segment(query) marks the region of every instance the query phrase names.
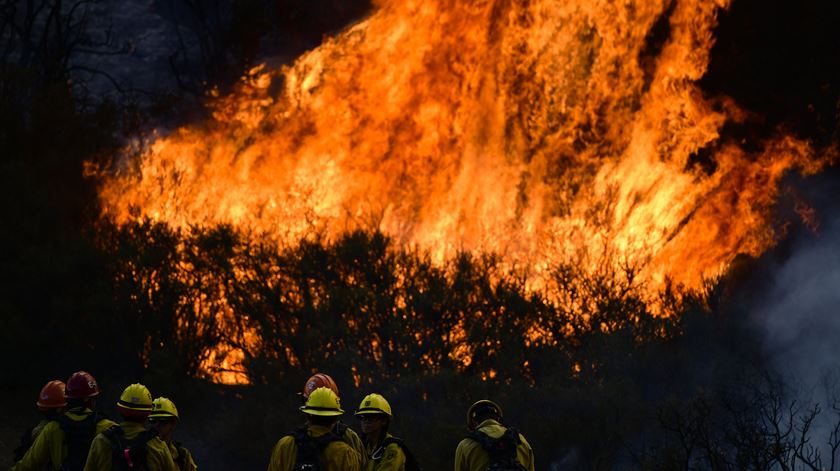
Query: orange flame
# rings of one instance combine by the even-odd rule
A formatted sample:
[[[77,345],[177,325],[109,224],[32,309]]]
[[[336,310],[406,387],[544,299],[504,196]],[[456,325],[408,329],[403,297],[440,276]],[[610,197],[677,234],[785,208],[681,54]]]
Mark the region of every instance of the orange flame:
[[[718,11],[729,6],[724,0],[625,0],[489,0],[462,2],[447,0],[379,0],[372,15],[281,70],[252,69],[232,94],[213,100],[211,121],[155,137],[123,162],[128,169],[106,177],[100,193],[105,214],[122,222],[147,216],[180,227],[226,223],[272,235],[282,245],[316,232],[333,236],[354,227],[378,228],[403,243],[427,248],[440,261],[457,249],[497,251],[513,264],[531,266],[535,277],[557,260],[581,259],[606,250],[642,267],[641,279],[656,288],[667,278],[691,288],[701,287],[704,279],[719,275],[738,253],[759,254],[775,242],[768,216],[783,175],[791,169],[814,173],[822,166],[807,143],[782,135],[763,144],[763,152],[750,153],[719,135],[725,122],[741,120],[744,113],[724,97],[705,98],[695,82],[706,72]],[[646,47],[651,28],[666,14],[671,34],[655,55]],[[692,155],[703,149],[712,154],[713,172],[692,164]]]

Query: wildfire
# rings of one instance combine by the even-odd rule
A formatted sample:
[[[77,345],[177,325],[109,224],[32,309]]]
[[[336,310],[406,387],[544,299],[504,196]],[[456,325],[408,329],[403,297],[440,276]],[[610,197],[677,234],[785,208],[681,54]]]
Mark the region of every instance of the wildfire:
[[[234,93],[213,100],[213,119],[154,138],[139,152],[123,157],[124,169],[105,178],[100,194],[105,215],[123,222],[147,216],[180,227],[226,223],[270,235],[286,245],[315,232],[331,237],[355,227],[377,228],[401,242],[430,250],[439,261],[460,249],[499,252],[512,264],[531,266],[535,280],[553,262],[572,258],[583,261],[605,250],[642,267],[641,278],[655,289],[668,279],[688,287],[700,287],[705,279],[719,275],[738,253],[757,255],[775,242],[768,216],[782,177],[787,171],[816,172],[822,165],[806,142],[779,135],[750,152],[720,135],[725,123],[744,120],[744,112],[724,97],[704,97],[695,82],[706,72],[717,13],[728,6],[728,0],[515,0],[511,1],[379,0],[372,15],[278,71],[258,67],[248,73]],[[660,45],[651,35],[655,25],[669,25]],[[713,166],[695,163],[701,152]]]

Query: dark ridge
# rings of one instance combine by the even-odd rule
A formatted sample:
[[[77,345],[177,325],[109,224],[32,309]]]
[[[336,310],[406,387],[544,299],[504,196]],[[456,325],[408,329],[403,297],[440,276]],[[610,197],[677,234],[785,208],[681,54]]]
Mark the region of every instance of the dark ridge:
[[[651,83],[655,69],[656,60],[660,54],[671,33],[670,22],[670,18],[677,2],[671,1],[667,9],[661,13],[648,32],[645,38],[645,47],[640,51],[637,59],[644,73],[644,82],[643,91],[647,91]]]
[[[838,100],[840,96],[840,37],[835,26],[840,22],[840,1],[793,2],[784,0],[735,0],[730,10],[720,15],[708,72],[699,84],[709,96],[726,95],[734,98],[739,105],[764,116],[766,120],[757,128],[763,136],[771,135],[780,125],[799,137],[811,140],[819,146],[838,142]]]

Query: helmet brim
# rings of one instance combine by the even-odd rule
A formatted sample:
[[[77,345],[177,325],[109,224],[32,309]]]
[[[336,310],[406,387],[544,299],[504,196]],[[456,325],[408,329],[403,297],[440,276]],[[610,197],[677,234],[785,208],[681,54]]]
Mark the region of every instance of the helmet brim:
[[[304,413],[310,415],[322,416],[326,417],[333,416],[339,416],[345,413],[342,409],[322,408],[302,406],[298,409]]]
[[[383,410],[376,408],[364,408],[356,411],[354,415],[356,416],[369,415],[382,415],[386,416],[391,417],[391,414]]]
[[[138,412],[145,412],[150,414],[153,408],[151,404],[137,404],[129,403],[121,400],[117,402],[117,408],[120,409],[130,410]]]
[[[167,413],[159,414],[161,413],[157,414],[151,414],[147,417],[151,420],[159,420],[163,421],[168,420],[176,420],[180,419],[176,416],[172,414]]]
[[[39,401],[36,402],[36,406],[39,410],[46,411],[54,410],[63,408],[67,406],[67,403],[65,402],[57,404],[50,404]]]
[[[82,393],[75,393],[65,394],[65,399],[70,400],[85,400],[89,399],[94,398],[100,395],[100,391],[95,391],[88,394]]]

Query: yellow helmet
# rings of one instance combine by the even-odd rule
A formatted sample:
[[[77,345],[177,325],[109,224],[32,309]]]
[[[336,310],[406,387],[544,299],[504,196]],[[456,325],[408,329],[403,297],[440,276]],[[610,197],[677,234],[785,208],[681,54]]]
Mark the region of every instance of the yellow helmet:
[[[376,414],[385,414],[392,418],[392,410],[387,400],[380,394],[373,393],[366,396],[362,401],[358,409],[355,413],[355,415]]]
[[[340,403],[339,398],[334,391],[326,387],[320,387],[311,392],[306,401],[305,405],[300,407],[301,411],[307,414],[321,416],[337,416],[345,413],[340,407]]]
[[[126,415],[126,414],[134,416],[141,415],[146,415],[152,410],[153,400],[150,392],[143,384],[135,383],[126,387],[117,403],[117,407],[121,414]]]
[[[476,402],[468,409],[467,416],[467,423],[468,427],[472,428],[472,422],[476,421],[476,417],[478,413],[484,410],[490,410],[501,420],[503,416],[501,407],[496,403],[492,401],[484,399]]]
[[[154,399],[151,415],[149,415],[149,419],[167,420],[173,418],[177,420],[179,417],[178,411],[174,403],[169,399],[164,397]]]

